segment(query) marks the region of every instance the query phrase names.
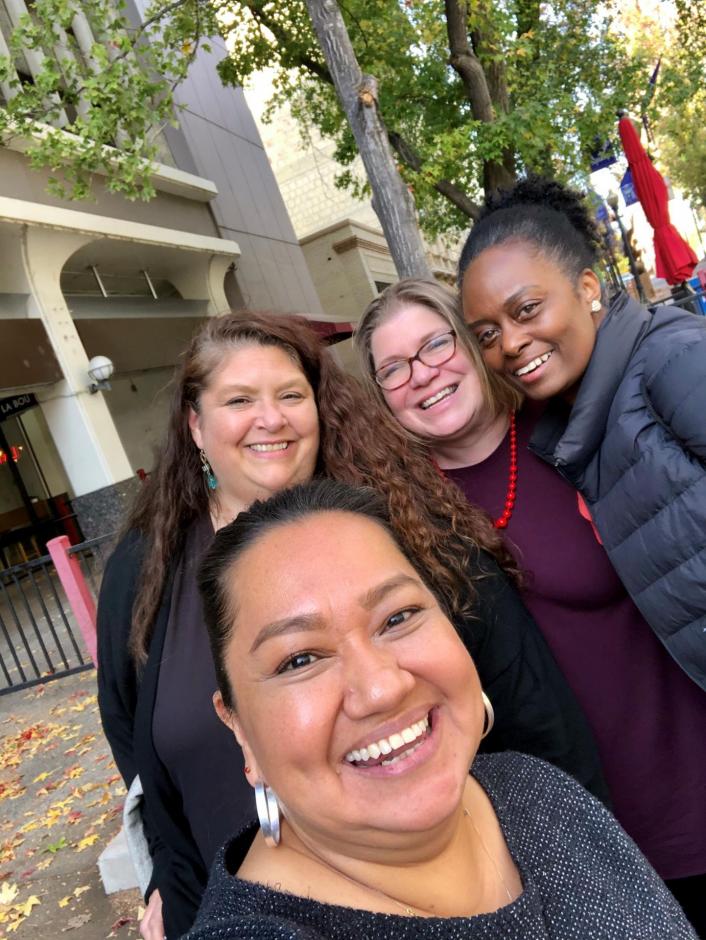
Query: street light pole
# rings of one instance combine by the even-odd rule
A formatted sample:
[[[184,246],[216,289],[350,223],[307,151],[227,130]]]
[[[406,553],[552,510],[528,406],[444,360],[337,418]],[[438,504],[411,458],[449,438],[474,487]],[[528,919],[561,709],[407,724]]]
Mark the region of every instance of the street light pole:
[[[627,258],[630,270],[634,280],[639,299],[643,304],[646,300],[642,286],[639,280],[639,276],[635,257],[632,251],[624,224],[618,210],[619,201],[617,193],[613,191],[608,195],[607,200],[608,204],[612,210],[619,227],[622,239],[624,251]]]

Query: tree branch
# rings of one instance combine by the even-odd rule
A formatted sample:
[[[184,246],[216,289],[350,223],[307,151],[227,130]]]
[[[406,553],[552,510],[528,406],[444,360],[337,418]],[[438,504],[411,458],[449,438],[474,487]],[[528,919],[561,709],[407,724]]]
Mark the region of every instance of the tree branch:
[[[243,0],[243,4],[257,21],[271,32],[278,44],[285,48],[290,42],[291,38],[288,32],[282,28],[280,24],[266,13],[263,8],[262,0]],[[297,56],[297,63],[328,84],[334,87],[333,79],[328,68],[309,56],[302,53]]]
[[[458,0],[445,0],[446,20],[450,54],[450,63],[461,79],[475,119],[491,124],[495,118],[491,97],[482,64],[470,46],[467,27],[467,4]]]
[[[468,33],[468,8],[465,0],[445,0],[446,21],[450,53],[450,63],[461,79],[475,119],[491,125],[497,120],[488,80],[482,64],[470,45]],[[486,193],[511,185],[514,180],[513,166],[514,158],[511,150],[505,149],[502,162],[491,160],[484,161],[483,184]],[[497,87],[496,93],[502,107],[501,85]],[[476,37],[478,43],[481,37]]]
[[[448,199],[454,206],[471,219],[475,221],[479,216],[481,209],[480,205],[471,200],[465,193],[449,180],[442,179],[434,182],[433,187],[441,195]],[[423,166],[423,162],[420,156],[404,138],[396,132],[387,130],[391,145],[404,164],[416,172],[420,172]]]
[[[505,63],[503,57],[499,54],[501,50],[497,35],[497,30],[494,18],[495,11],[492,3],[487,0],[476,1],[475,14],[474,18],[476,25],[470,36],[473,50],[483,67],[492,103],[497,112],[508,113],[510,109],[509,91],[507,87]],[[531,3],[539,0],[530,0]]]
[[[433,184],[435,189],[468,217],[475,220],[480,212],[480,206],[472,201],[463,191],[447,180],[440,180]],[[416,172],[420,172],[423,165],[422,160],[409,143],[397,132],[385,127],[391,145],[405,165]],[[257,21],[268,29],[279,44],[289,43],[290,37],[278,24],[269,17],[258,0],[245,0],[245,5]],[[298,64],[333,87],[333,81],[329,69],[307,56],[301,54],[298,58]]]

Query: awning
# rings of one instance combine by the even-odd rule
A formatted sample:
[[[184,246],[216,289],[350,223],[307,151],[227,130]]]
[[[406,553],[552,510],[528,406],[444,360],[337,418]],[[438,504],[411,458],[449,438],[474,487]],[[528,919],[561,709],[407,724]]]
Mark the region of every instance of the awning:
[[[352,334],[354,330],[354,325],[349,322],[334,322],[315,320],[308,321],[319,337],[326,345],[332,345],[349,338]]]
[[[10,318],[12,319],[0,319],[0,389],[20,389],[52,384],[63,378],[63,373],[55,355],[44,325],[40,319]]]
[[[196,317],[102,317],[91,319],[75,319],[74,323],[88,357],[103,355],[111,359],[114,365],[116,374],[174,366],[196,331],[204,323],[204,318]]]

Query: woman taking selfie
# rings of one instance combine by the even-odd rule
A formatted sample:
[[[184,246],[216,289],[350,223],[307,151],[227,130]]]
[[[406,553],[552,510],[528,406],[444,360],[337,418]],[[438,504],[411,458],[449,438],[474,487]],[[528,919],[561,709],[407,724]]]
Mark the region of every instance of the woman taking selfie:
[[[218,855],[191,940],[239,938],[480,938],[582,940],[664,940],[694,937],[671,895],[609,813],[569,777],[544,762],[514,753],[475,756],[492,717],[475,669],[448,616],[447,600],[435,592],[420,562],[405,555],[391,527],[385,503],[372,492],[323,480],[289,490],[253,507],[219,532],[201,570],[199,581],[218,679],[215,708],[245,753],[245,776],[256,791],[260,826],[246,826]]]
[[[599,541],[573,486],[527,447],[545,407],[532,401],[517,409],[521,394],[488,370],[461,317],[455,295],[438,283],[409,279],[386,289],[367,309],[355,334],[362,366],[373,396],[387,407],[411,439],[424,441],[429,457],[468,499],[487,510],[526,573],[522,595],[589,720],[597,741],[616,816],[702,929],[704,893],[699,883],[706,866],[706,745],[706,696],[675,663],[635,605]]]
[[[304,321],[292,317],[228,315],[207,320],[186,351],[176,376],[166,443],[130,517],[127,533],[107,565],[98,608],[99,702],[105,732],[127,786],[139,775],[144,793],[142,812],[153,865],[141,933],[148,940],[178,937],[191,927],[217,847],[255,813],[252,792],[244,780],[242,754],[231,745],[210,704],[216,681],[195,580],[195,569],[216,532],[257,499],[312,477],[316,472],[375,485],[387,496],[396,527],[454,599],[456,620],[496,706],[496,726],[484,743],[492,750],[516,748],[551,760],[600,793],[601,780],[594,747],[581,712],[501,565],[513,566],[495,530],[409,448],[394,421],[383,442],[380,427],[352,380],[344,375]]]

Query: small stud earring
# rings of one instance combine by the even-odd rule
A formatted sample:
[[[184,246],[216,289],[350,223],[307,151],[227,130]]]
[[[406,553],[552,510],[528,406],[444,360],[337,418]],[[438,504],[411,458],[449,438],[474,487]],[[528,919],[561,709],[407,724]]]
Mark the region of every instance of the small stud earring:
[[[246,775],[250,773],[250,768],[247,766],[245,766],[244,769],[244,771]]]
[[[597,313],[601,310],[602,306],[600,299],[594,299],[591,303],[591,313]]]

